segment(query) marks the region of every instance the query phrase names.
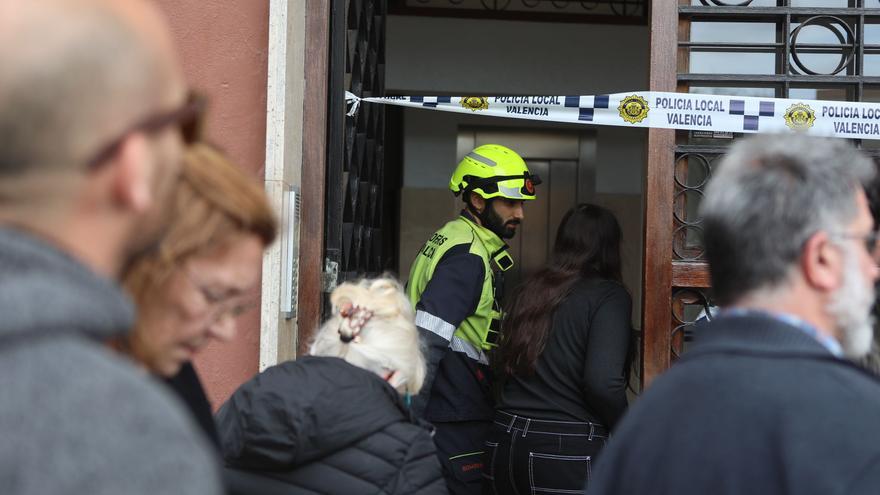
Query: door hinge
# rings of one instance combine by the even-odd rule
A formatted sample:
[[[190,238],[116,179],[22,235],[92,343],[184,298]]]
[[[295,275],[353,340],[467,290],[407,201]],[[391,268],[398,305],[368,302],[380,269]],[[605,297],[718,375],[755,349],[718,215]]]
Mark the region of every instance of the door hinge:
[[[337,287],[338,279],[338,262],[330,260],[329,258],[325,258],[324,270],[322,274],[322,290],[326,293],[331,293]]]

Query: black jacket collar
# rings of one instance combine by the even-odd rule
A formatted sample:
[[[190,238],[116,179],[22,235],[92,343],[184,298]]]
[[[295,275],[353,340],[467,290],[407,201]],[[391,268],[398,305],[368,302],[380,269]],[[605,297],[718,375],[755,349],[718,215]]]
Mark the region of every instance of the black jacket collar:
[[[696,325],[694,349],[684,356],[696,356],[712,353],[740,353],[813,357],[839,360],[814,338],[798,328],[768,315],[745,315],[721,316],[710,322]]]

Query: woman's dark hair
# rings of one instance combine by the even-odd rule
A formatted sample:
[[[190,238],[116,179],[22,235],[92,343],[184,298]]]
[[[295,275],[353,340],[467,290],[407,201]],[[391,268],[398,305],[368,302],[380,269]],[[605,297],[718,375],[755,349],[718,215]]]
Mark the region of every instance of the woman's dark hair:
[[[547,265],[530,277],[517,289],[507,313],[500,343],[495,355],[495,364],[503,376],[533,373],[539,356],[543,349],[551,326],[552,315],[571,290],[574,284],[580,279],[594,277],[621,282],[621,264],[620,253],[621,229],[613,213],[607,209],[593,204],[584,203],[576,206],[565,214],[558,229],[554,247]]]

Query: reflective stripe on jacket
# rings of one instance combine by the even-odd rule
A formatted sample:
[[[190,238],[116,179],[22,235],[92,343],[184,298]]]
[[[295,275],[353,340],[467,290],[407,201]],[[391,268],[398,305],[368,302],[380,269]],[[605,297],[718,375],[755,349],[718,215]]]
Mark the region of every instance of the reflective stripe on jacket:
[[[461,216],[435,232],[422,248],[413,263],[407,287],[407,294],[416,311],[416,323],[427,345],[427,378],[413,409],[420,413],[427,408],[424,416],[431,421],[455,421],[491,418],[491,391],[486,351],[497,344],[500,330],[501,311],[496,298],[496,288],[499,284],[492,265],[509,270],[513,263],[507,251],[507,246],[497,235],[475,223],[464,211]]]

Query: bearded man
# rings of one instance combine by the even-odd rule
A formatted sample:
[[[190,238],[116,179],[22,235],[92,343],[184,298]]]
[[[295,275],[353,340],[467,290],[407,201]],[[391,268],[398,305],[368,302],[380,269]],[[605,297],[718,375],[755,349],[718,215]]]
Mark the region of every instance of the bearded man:
[[[426,346],[427,375],[420,394],[414,401],[413,409],[436,427],[434,438],[449,491],[456,495],[482,493],[481,467],[484,442],[494,414],[491,377],[487,352],[498,344],[502,315],[500,304],[503,275],[514,263],[505,240],[512,238],[524,217],[523,206],[525,201],[535,199],[535,187],[541,179],[531,175],[524,160],[513,150],[497,144],[486,144],[476,148],[465,156],[454,171],[449,184],[450,190],[464,201],[464,208],[458,218],[449,222],[430,237],[413,262],[407,286],[407,294],[416,311],[416,324]]]

